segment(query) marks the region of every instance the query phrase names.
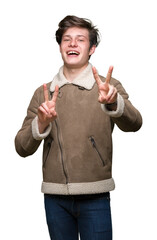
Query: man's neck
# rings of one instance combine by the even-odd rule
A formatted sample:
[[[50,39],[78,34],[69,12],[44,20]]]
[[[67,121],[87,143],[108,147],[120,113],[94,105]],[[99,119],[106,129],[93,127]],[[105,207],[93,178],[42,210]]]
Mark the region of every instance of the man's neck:
[[[78,68],[70,68],[64,65],[63,68],[63,73],[66,78],[69,82],[71,82],[85,69],[88,65],[89,64],[82,66],[84,67]]]

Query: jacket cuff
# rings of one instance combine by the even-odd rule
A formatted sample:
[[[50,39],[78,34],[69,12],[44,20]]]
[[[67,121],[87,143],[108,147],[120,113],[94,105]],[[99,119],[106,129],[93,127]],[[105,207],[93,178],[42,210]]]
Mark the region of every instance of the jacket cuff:
[[[124,100],[122,96],[118,93],[117,100],[117,107],[116,111],[110,111],[107,109],[105,104],[101,104],[101,107],[103,111],[107,114],[112,117],[119,117],[123,114],[124,110],[124,107],[125,103],[124,105]]]
[[[38,117],[36,116],[32,122],[32,132],[33,138],[37,140],[41,140],[45,138],[49,135],[50,131],[51,131],[52,123],[50,123],[45,132],[41,134],[40,134],[38,126]]]

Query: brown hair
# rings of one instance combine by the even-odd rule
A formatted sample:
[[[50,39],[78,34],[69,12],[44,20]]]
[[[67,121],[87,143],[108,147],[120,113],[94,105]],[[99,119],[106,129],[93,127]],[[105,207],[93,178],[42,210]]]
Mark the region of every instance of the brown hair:
[[[58,29],[56,32],[56,40],[59,45],[61,44],[62,38],[63,35],[68,28],[73,27],[78,27],[87,29],[89,31],[89,35],[90,47],[90,49],[93,45],[98,46],[98,45],[100,41],[100,37],[98,29],[94,26],[90,20],[85,18],[80,18],[72,15],[67,15],[63,20],[62,19],[58,25],[59,28]]]

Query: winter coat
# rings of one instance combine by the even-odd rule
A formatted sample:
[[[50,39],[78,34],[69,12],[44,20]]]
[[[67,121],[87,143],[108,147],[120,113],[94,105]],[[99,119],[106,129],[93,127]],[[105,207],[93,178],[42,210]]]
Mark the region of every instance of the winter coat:
[[[54,77],[53,81],[47,84],[51,98],[54,91],[55,85],[59,85],[59,93],[56,104],[57,119],[51,123],[43,134],[39,133],[37,121],[37,112],[38,108],[44,101],[43,86],[39,87],[35,92],[28,108],[27,115],[23,123],[22,127],[17,134],[15,140],[16,149],[20,156],[26,157],[34,153],[38,148],[43,139],[44,140],[43,151],[43,166],[42,164],[43,173],[42,192],[50,194],[72,195],[83,194],[93,194],[107,192],[113,190],[115,186],[112,176],[112,134],[115,123],[122,131],[128,132],[139,130],[142,124],[142,118],[139,112],[131,103],[128,99],[128,95],[119,81],[113,78],[111,80],[111,84],[115,86],[118,90],[117,111],[109,111],[106,106],[98,103],[98,88],[92,73],[90,63],[87,68],[70,84],[63,74],[63,67],[60,69],[58,74]],[[101,80],[105,81],[104,77],[100,76]]]

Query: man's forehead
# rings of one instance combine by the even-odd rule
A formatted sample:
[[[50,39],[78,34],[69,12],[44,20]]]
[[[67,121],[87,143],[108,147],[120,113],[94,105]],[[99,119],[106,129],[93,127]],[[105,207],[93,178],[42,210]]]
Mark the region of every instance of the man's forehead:
[[[82,37],[80,36],[85,37],[89,37],[89,34],[88,29],[85,28],[71,27],[69,28],[64,32],[63,36],[77,36]]]

